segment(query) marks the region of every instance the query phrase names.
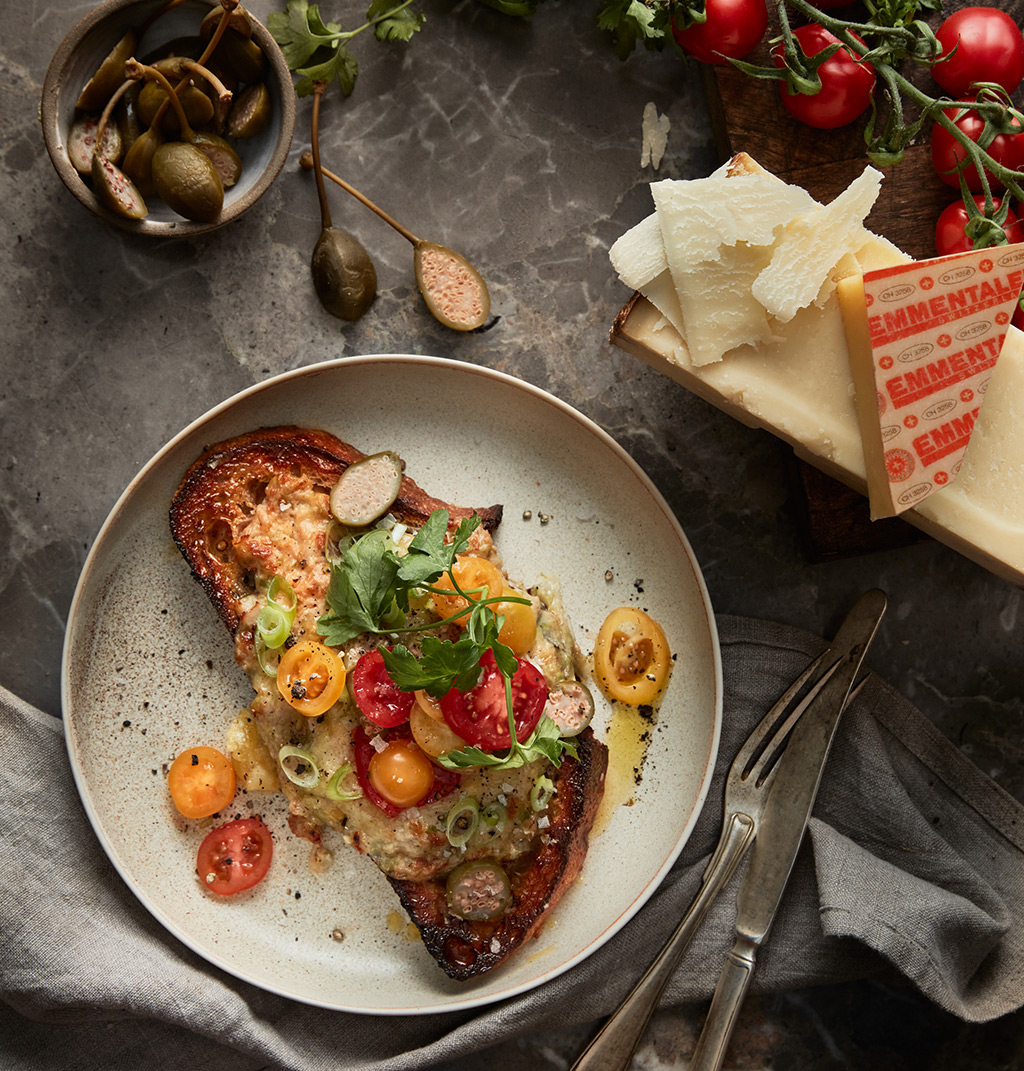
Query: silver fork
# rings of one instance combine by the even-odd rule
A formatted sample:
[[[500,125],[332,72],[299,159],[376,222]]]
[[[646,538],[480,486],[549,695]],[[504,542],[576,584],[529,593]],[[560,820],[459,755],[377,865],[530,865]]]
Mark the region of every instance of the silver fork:
[[[704,873],[700,890],[671,937],[645,974],[573,1065],[572,1071],[625,1071],[662,993],[691,938],[713,900],[728,881],[752,843],[778,761],[794,726],[838,666],[841,654],[830,649],[811,662],[771,708],[737,753],[727,775],[724,793],[724,820],[720,839]],[[851,700],[863,682],[850,692]]]

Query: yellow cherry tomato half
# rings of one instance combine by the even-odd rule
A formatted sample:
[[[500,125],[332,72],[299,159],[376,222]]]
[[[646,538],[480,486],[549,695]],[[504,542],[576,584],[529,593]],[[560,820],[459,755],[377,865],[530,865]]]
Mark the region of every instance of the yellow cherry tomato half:
[[[425,690],[415,690],[414,695],[416,705],[427,715],[434,720],[439,722],[444,723],[444,717],[439,700],[431,696]]]
[[[537,616],[532,603],[512,602],[501,601],[493,606],[495,613],[504,618],[499,631],[499,641],[510,647],[517,656],[525,656],[533,646],[536,638],[537,624]],[[523,594],[506,585],[501,593],[506,597],[527,598]]]
[[[444,619],[459,614],[455,622],[464,627],[469,617],[468,609],[465,613],[458,613],[468,608],[470,599],[477,601],[483,597],[496,597],[504,591],[505,581],[499,569],[487,559],[469,555],[457,556],[450,575],[446,573],[432,585],[436,589],[442,589],[441,595],[435,592],[432,597],[435,612]],[[469,594],[469,599],[455,593],[452,575],[459,588]]]
[[[452,751],[466,747],[466,742],[453,731],[443,720],[435,720],[433,716],[416,704],[410,714],[409,724],[413,739],[423,752],[434,758]]]
[[[395,740],[371,758],[367,770],[367,779],[374,790],[384,799],[400,809],[412,806],[423,800],[433,786],[434,778],[433,766],[428,756],[412,740]]]
[[[671,653],[663,629],[647,614],[636,607],[619,607],[609,614],[598,633],[594,650],[594,669],[597,682],[609,699],[632,705],[649,704],[657,698],[667,683],[671,667]]]
[[[328,710],[340,697],[345,686],[346,670],[342,660],[334,650],[316,641],[306,640],[297,643],[285,651],[280,660],[277,676],[278,689],[281,696],[297,711],[307,717],[319,716]]]
[[[234,797],[236,788],[235,772],[229,759],[214,747],[200,746],[183,751],[171,764],[168,775],[168,787],[175,806],[182,815],[188,818],[200,818],[212,815],[226,807]]]

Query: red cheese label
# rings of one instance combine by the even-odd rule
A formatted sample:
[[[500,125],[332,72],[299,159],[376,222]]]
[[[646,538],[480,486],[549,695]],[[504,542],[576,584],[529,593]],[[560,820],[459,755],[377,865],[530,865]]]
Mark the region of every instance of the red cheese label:
[[[968,252],[866,273],[863,278],[878,404],[883,457],[894,513],[914,506],[956,477],[1024,281],[1024,243]]]

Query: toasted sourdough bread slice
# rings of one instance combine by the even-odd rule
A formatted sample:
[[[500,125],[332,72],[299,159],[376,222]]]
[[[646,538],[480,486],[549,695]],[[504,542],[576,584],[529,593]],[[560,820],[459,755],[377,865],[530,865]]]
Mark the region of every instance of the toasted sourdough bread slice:
[[[257,738],[242,761],[256,760],[261,787],[284,792],[289,801],[291,830],[316,844],[329,829],[372,858],[392,884],[434,958],[451,978],[467,979],[494,968],[533,935],[580,873],[603,786],[608,754],[589,729],[576,738],[579,760],[567,758],[557,767],[543,759],[509,771],[468,770],[456,775],[437,769],[447,795],[389,816],[366,798],[342,801],[327,797],[322,788],[304,789],[282,775],[277,752],[288,744],[307,748],[327,776],[347,763],[357,768],[359,750],[375,729],[346,695],[321,718],[305,719],[282,700],[255,655],[254,623],[273,575],[287,578],[299,600],[292,636],[316,639],[315,623],[324,610],[330,571],[325,552],[330,525],[329,492],[344,469],[366,455],[324,432],[288,426],[261,429],[209,447],[187,470],[169,508],[173,539],[235,639],[235,655],[258,693],[244,719]],[[446,890],[447,874],[461,862],[492,858],[505,869],[514,896],[509,911],[493,921],[467,921],[450,911]],[[472,510],[439,501],[403,475],[401,493],[390,511],[398,521],[416,530],[435,509],[448,509],[452,525],[475,512],[482,520],[469,549],[499,563],[489,534],[501,521],[501,506]],[[573,644],[557,595],[533,596],[539,611],[538,648],[529,654],[543,669],[549,685],[573,675]],[[460,793],[488,803],[501,800],[510,819],[504,829],[481,829],[461,852],[453,851],[445,834],[445,816]],[[536,815],[530,803],[531,790],[539,777],[549,777],[555,791],[545,811]],[[348,668],[377,640],[364,637],[342,651]]]

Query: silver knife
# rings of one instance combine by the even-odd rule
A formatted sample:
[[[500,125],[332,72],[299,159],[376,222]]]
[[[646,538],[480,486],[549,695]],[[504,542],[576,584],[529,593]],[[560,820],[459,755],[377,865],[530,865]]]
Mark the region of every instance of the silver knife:
[[[886,606],[886,595],[876,588],[861,596],[845,620],[831,646],[844,653],[832,677],[797,724],[779,763],[756,837],[749,866],[738,893],[734,944],[727,956],[706,1021],[689,1066],[690,1071],[719,1071],[755,965],[758,950],[766,939],[791,872],[813,806],[827,756],[839,722],[839,717]]]

